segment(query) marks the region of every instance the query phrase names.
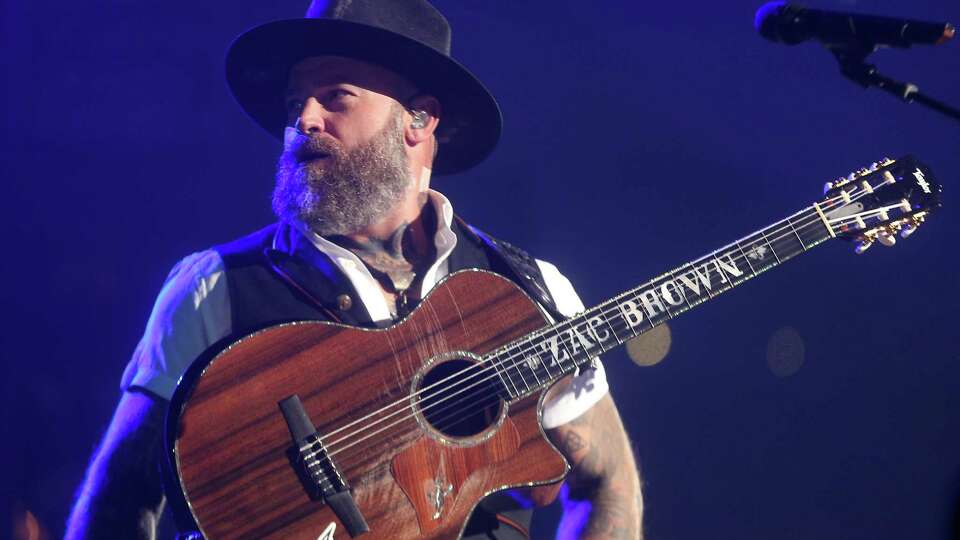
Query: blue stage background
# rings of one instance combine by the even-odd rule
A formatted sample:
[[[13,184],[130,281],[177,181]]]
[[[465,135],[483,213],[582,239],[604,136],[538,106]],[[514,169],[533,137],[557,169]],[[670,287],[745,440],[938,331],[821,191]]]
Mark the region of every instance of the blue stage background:
[[[654,539],[737,538],[957,538],[960,491],[960,355],[957,351],[959,209],[952,194],[960,184],[960,123],[842,79],[832,56],[813,42],[790,48],[765,42],[752,28],[757,1],[684,3],[435,1],[454,27],[454,52],[499,98],[506,119],[503,141],[489,160],[466,174],[434,181],[467,220],[556,264],[574,281],[588,306],[806,206],[820,195],[822,183],[881,158],[914,153],[930,164],[945,187],[944,209],[908,240],[856,256],[847,243],[832,242],[671,323],[673,344],[664,362],[639,368],[622,351],[604,357],[611,386],[639,458],[645,485],[647,535]],[[3,533],[33,515],[48,538],[60,536],[75,488],[119,397],[119,376],[140,336],[162,279],[178,258],[270,223],[269,197],[279,144],[242,116],[223,83],[222,55],[233,36],[268,19],[300,16],[306,2],[4,2],[2,23],[4,224],[8,242],[2,266],[4,319],[2,388]],[[879,52],[871,58],[886,74],[914,82],[931,95],[960,107],[960,42]],[[960,4],[943,0],[827,0],[809,3],[816,7],[960,22]],[[786,354],[803,361],[790,376],[776,376],[768,365],[768,348],[774,335],[800,336]],[[542,517],[537,534],[549,532],[549,518]]]

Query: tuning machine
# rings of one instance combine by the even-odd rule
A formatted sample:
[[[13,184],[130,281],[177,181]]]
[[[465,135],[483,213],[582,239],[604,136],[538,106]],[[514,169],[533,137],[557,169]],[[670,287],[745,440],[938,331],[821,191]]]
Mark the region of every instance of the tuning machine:
[[[901,229],[899,234],[901,238],[906,239],[916,231],[917,225],[911,222],[912,223],[906,223]]]
[[[848,184],[858,179],[872,174],[881,168],[886,167],[896,162],[888,157],[884,157],[877,162],[872,163],[869,167],[861,168],[845,177],[840,177],[833,181],[826,182],[824,186],[824,194],[831,190]]]
[[[876,241],[878,240],[879,232],[877,228],[872,228],[874,229],[865,230],[855,239],[855,251],[858,255],[863,253],[873,246]]]
[[[887,247],[892,247],[896,242],[896,235],[895,228],[887,226],[883,228],[878,232],[877,239],[881,244]]]
[[[829,181],[824,184],[824,195],[831,190],[838,188],[850,183],[855,177],[855,173],[851,173],[849,176],[845,177],[842,176],[833,181]]]
[[[920,212],[904,220],[899,229],[900,237],[905,239],[914,233],[917,229],[925,220],[926,212]]]

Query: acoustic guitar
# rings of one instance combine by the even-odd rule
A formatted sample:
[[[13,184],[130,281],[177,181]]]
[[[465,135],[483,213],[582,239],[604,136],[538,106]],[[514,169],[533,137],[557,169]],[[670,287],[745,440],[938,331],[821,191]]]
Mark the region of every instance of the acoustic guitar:
[[[570,466],[546,438],[540,421],[545,389],[597,356],[834,237],[854,240],[860,253],[876,242],[889,244],[912,233],[939,204],[940,187],[929,168],[909,155],[896,161],[887,159],[828,184],[823,199],[769,226],[671,270],[567,320],[551,324],[539,305],[512,282],[486,271],[461,271],[448,276],[406,317],[387,329],[364,329],[323,322],[295,322],[267,328],[203,355],[182,378],[172,400],[167,422],[168,496],[193,528],[209,539],[455,538],[461,535],[469,514],[483,497],[499,490],[560,482]]]

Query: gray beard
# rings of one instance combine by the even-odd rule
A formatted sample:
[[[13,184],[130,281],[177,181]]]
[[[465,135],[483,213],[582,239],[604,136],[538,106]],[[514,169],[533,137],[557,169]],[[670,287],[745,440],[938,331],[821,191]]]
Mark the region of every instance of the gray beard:
[[[370,141],[348,153],[334,140],[327,138],[316,139],[302,134],[286,146],[279,159],[272,201],[273,210],[280,219],[288,221],[300,221],[320,236],[345,235],[358,232],[381,221],[403,198],[411,183],[403,140],[402,114],[397,113]],[[321,152],[330,155],[320,163],[300,162],[298,158],[310,152]]]

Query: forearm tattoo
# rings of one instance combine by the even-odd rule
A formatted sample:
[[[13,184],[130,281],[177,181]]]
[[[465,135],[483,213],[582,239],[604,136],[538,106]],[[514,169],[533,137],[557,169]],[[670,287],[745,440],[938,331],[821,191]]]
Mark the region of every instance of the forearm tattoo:
[[[568,479],[571,499],[589,501],[591,505],[589,517],[581,532],[583,538],[626,539],[641,538],[642,501],[640,491],[639,476],[628,440],[612,402],[607,397],[595,406],[592,410],[564,426],[559,427],[551,434],[559,448],[570,461],[573,468]]]

